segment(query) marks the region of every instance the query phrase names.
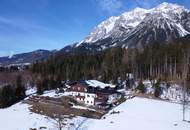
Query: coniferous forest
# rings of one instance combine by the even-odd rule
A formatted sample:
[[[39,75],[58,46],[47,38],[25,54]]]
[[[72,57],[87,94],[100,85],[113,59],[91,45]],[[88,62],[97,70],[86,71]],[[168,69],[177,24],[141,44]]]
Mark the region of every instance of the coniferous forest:
[[[20,75],[19,74],[16,78],[16,79],[15,83],[9,84],[6,85],[0,88],[0,108],[8,107],[9,106],[15,103],[21,101],[19,100],[23,100],[26,96],[25,93],[26,89],[25,86],[22,81],[22,76]]]
[[[31,71],[39,76],[43,79],[58,79],[55,81],[62,80],[71,80],[94,79],[98,79],[106,82],[111,81],[116,82],[119,76],[123,79],[127,78],[126,77],[126,73],[133,73],[136,79],[159,79],[167,81],[175,80],[175,81],[183,79],[184,74],[189,72],[188,66],[190,53],[190,46],[187,40],[182,41],[169,44],[163,44],[155,43],[145,47],[142,49],[130,48],[132,49],[127,49],[119,47],[112,48],[101,52],[92,54],[86,53],[68,55],[62,54],[64,55],[55,55],[50,57],[47,61],[43,62],[37,62],[31,67]]]

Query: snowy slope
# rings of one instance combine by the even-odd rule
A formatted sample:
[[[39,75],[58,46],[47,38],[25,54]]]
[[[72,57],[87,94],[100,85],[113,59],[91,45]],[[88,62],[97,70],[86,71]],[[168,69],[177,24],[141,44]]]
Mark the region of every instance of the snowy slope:
[[[28,108],[29,108],[29,105],[20,103],[17,104],[5,109],[0,109],[0,130],[29,130],[29,128],[35,128],[39,129],[41,127],[47,127],[48,129],[49,130],[56,130],[55,127],[55,121],[51,119],[44,116],[33,113],[30,112]]]
[[[189,130],[190,128],[190,123],[184,122],[182,122],[182,107],[178,104],[176,104],[160,101],[153,100],[149,99],[135,98],[131,100],[129,100],[114,109],[114,111],[118,111],[121,113],[117,114],[107,114],[105,119],[97,120],[89,120],[82,126],[80,130]],[[190,109],[187,114],[188,116],[189,121],[190,119]]]
[[[148,130],[190,130],[190,123],[182,122],[182,109],[181,105],[167,102],[153,100],[149,99],[135,98],[125,102],[112,110],[106,115],[105,114],[105,119],[98,120],[85,118],[81,117],[77,117],[69,120],[67,118],[67,124],[64,128],[64,130],[117,130],[115,129],[122,130],[128,129],[131,130],[139,130],[143,129]],[[28,108],[31,106],[22,103],[18,103],[6,109],[0,109],[0,130],[29,130],[29,128],[36,128],[39,130],[42,126],[47,128],[41,130],[58,130],[56,127],[56,123],[53,119],[37,114],[30,112]],[[187,113],[187,119],[190,119],[190,108]],[[109,114],[114,111],[119,111],[119,114]]]

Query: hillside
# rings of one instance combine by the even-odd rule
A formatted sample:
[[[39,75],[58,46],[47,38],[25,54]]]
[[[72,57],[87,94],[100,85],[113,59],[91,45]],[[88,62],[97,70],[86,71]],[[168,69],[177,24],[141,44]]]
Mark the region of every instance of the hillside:
[[[136,130],[143,129],[150,130],[154,129],[155,130],[166,130],[164,129],[171,130],[186,130],[190,129],[190,127],[189,123],[180,121],[182,117],[181,106],[178,104],[174,104],[161,101],[159,101],[148,99],[134,98],[134,99],[126,101],[126,102],[117,107],[108,114],[105,117],[105,119],[97,120],[89,120],[82,125],[81,130],[83,129],[90,130],[98,130],[96,129],[111,130],[119,129],[121,130],[125,129]],[[110,114],[114,111],[117,112],[114,114]],[[189,114],[187,114],[188,118],[190,118]]]
[[[64,130],[75,130],[76,128],[79,130],[95,130],[100,129],[107,130],[124,129],[128,129],[137,130],[142,128],[147,130],[151,130],[153,129],[158,130],[162,129],[173,130],[190,130],[190,125],[186,122],[182,122],[182,116],[181,105],[177,104],[160,101],[153,100],[149,99],[134,98],[125,102],[119,106],[110,111],[106,116],[105,114],[105,119],[103,118],[99,120],[90,119],[86,118],[78,117],[72,119],[68,119],[66,127],[64,127]],[[30,105],[19,103],[14,105],[9,108],[4,109],[0,109],[0,123],[1,121],[0,129],[7,130],[29,130],[30,128],[34,128],[46,130],[59,130],[56,126],[56,121],[48,117],[34,113],[29,111]],[[188,111],[187,116],[190,116],[190,111]],[[120,113],[111,114],[114,111]],[[70,126],[73,122],[76,126]],[[159,112],[158,109],[156,109],[159,108]]]
[[[37,51],[27,52],[29,53],[16,54],[12,56],[0,57],[0,64],[1,66],[12,65],[28,65],[33,63],[37,61],[42,61],[48,59],[48,58],[52,53],[51,51],[45,50],[35,50]]]

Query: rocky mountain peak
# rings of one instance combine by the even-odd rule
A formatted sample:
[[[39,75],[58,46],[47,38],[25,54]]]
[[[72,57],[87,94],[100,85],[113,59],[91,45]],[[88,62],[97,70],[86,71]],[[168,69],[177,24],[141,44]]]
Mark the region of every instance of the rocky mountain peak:
[[[83,48],[83,50],[94,51],[101,51],[107,48],[116,46],[127,47],[142,47],[150,44],[156,42],[164,43],[165,42],[169,42],[177,38],[183,37],[190,34],[190,11],[183,6],[177,4],[169,3],[164,2],[157,6],[151,9],[144,9],[138,7],[132,10],[125,12],[118,16],[113,16],[102,22],[97,26],[94,29],[84,40],[77,44],[74,48]],[[74,50],[71,48],[67,48],[67,52],[68,50]]]

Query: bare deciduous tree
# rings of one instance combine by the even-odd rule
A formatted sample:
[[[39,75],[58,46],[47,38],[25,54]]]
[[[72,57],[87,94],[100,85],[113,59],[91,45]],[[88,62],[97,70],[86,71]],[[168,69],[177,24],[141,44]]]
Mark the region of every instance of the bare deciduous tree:
[[[188,74],[189,60],[189,51],[184,52],[186,51],[184,51],[183,66],[183,98],[182,102],[183,112],[183,121],[186,121],[185,117],[187,101],[186,99],[187,97],[187,80]]]
[[[56,128],[58,128],[58,130],[62,130],[65,125],[63,122],[64,118],[61,114],[57,114],[55,117],[55,119],[56,123],[55,121]]]

